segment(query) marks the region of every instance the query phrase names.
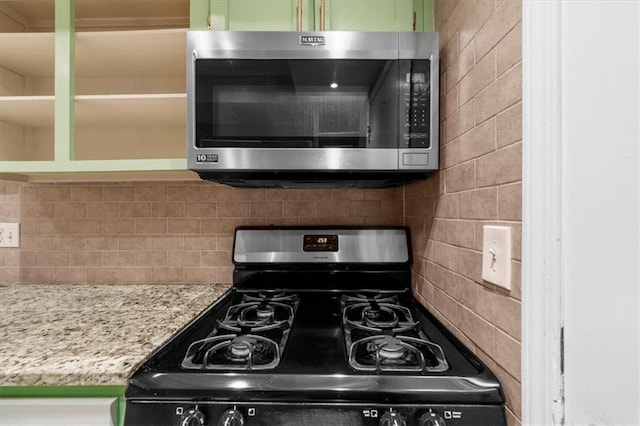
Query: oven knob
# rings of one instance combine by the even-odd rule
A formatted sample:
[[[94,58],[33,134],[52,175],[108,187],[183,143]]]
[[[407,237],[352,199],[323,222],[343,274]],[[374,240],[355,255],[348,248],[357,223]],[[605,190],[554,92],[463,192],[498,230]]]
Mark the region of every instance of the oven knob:
[[[196,408],[193,408],[186,411],[182,417],[178,425],[181,426],[206,426],[205,418],[203,413]]]
[[[222,417],[218,420],[217,426],[244,426],[245,422],[244,418],[241,412],[235,409],[228,409],[223,413]]]
[[[445,420],[440,415],[433,411],[429,411],[421,416],[418,422],[419,426],[446,426]]]
[[[406,422],[404,418],[398,412],[389,410],[385,412],[381,417],[380,422],[380,426],[406,426]]]

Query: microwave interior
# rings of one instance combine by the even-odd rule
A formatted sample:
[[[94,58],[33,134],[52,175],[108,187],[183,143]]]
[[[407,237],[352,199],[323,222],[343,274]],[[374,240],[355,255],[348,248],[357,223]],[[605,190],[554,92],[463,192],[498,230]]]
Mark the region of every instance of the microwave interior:
[[[195,146],[199,148],[241,147],[246,148],[429,148],[430,92],[430,60],[408,60],[284,59],[280,60],[200,59],[195,61],[196,84],[195,91]]]

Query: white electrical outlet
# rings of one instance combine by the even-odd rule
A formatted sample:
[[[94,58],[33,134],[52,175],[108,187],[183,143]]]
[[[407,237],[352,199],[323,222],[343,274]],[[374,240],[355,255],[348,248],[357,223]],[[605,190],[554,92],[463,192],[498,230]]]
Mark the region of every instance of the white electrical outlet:
[[[482,279],[498,286],[511,290],[511,228],[502,226],[483,226],[483,248],[482,271]]]
[[[0,247],[19,247],[19,223],[0,223]]]

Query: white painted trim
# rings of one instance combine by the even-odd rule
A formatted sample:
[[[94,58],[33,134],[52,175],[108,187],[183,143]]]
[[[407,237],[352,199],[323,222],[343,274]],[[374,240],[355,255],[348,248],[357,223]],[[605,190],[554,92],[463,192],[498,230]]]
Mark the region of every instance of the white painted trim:
[[[523,0],[523,162],[522,311],[522,383],[523,425],[561,425],[564,419],[562,348],[563,292],[561,252],[562,173],[561,60],[561,13],[560,0]]]

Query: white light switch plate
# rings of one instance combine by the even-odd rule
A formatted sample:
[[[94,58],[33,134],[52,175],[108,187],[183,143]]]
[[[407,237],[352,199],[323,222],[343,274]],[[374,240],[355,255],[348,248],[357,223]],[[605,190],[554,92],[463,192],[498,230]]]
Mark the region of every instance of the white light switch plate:
[[[511,228],[502,226],[489,226],[483,226],[483,247],[482,270],[482,279],[486,281],[509,290],[511,290]]]
[[[19,223],[0,223],[0,247],[19,247]]]

